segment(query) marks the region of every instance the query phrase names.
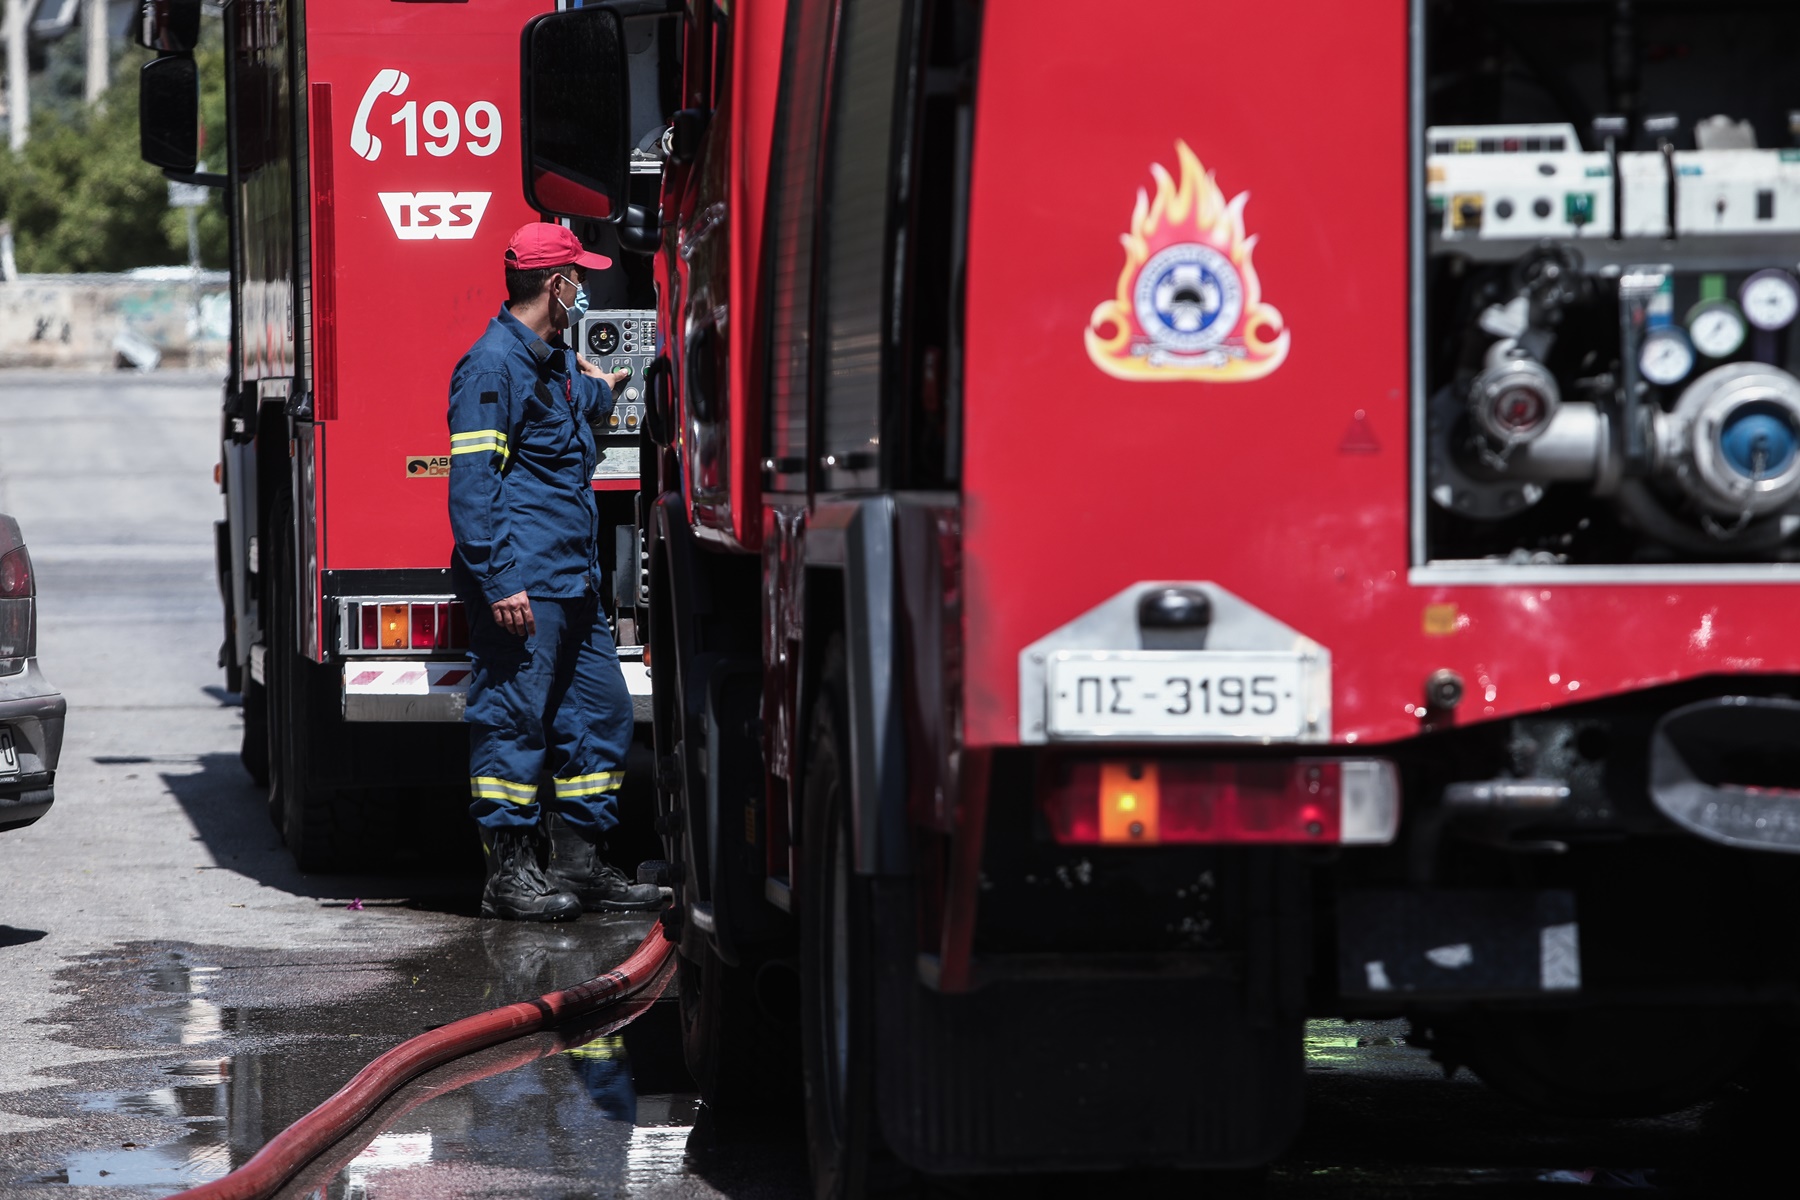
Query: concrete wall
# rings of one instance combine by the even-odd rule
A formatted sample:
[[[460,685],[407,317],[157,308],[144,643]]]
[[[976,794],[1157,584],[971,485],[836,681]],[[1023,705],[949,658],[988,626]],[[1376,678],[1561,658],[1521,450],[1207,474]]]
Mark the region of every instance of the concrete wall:
[[[202,270],[195,279],[186,268],[154,268],[120,275],[26,275],[0,283],[0,367],[46,367],[82,369],[181,367],[224,371],[229,350],[229,306],[226,273]]]

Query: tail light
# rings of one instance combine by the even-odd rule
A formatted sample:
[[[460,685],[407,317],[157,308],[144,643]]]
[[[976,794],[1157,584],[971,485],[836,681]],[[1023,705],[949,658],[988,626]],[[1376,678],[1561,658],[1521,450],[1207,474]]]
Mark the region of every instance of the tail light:
[[[29,557],[24,546],[18,546],[0,556],[0,674],[14,674],[23,669],[25,659],[35,656],[34,579]]]
[[[469,643],[467,614],[462,604],[454,601],[411,602],[395,601],[348,601],[344,605],[343,648],[349,651],[438,651],[467,649]]]
[[[1396,837],[1399,818],[1399,781],[1393,763],[1372,759],[1234,760],[1124,759],[1060,761],[1048,767],[1039,800],[1056,842],[1073,845],[1240,844],[1388,844]]]
[[[34,596],[34,579],[29,557],[25,547],[20,546],[0,557],[0,598],[13,599],[24,599]]]
[[[409,606],[404,604],[384,604],[379,607],[379,645],[381,649],[409,649],[410,636],[409,623]]]

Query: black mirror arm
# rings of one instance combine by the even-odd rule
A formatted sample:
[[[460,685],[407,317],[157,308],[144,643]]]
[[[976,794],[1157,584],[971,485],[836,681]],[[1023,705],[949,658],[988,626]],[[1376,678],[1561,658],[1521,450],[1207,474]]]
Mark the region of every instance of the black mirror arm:
[[[165,169],[162,173],[166,179],[175,182],[210,188],[224,189],[230,185],[229,176],[215,173],[187,173],[170,171]]]
[[[669,161],[675,164],[684,165],[693,162],[697,155],[709,121],[710,113],[701,109],[682,109],[673,114],[670,127],[665,135],[665,143]]]
[[[662,242],[662,228],[657,210],[643,205],[628,205],[616,230],[621,248],[626,251],[641,254],[653,254],[660,250]]]

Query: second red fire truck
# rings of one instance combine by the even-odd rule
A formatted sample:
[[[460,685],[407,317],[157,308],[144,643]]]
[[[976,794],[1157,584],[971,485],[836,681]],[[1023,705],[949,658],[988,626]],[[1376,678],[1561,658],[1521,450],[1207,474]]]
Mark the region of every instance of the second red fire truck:
[[[218,562],[227,623],[219,661],[244,700],[243,762],[268,787],[270,813],[303,870],[434,865],[468,852],[466,732],[460,722],[468,678],[467,621],[449,586],[448,437],[443,414],[451,369],[504,300],[501,253],[512,230],[536,216],[519,194],[519,30],[548,0],[489,0],[467,5],[355,0],[236,0],[221,6],[227,129],[211,133],[212,173],[197,174],[197,46],[203,30],[200,0],[152,0],[144,6],[139,40],[160,53],[140,75],[143,155],[179,177],[223,188],[231,221],[232,360],[224,391]],[[635,383],[621,389],[593,484],[598,495],[622,664],[646,719],[649,687],[639,635],[615,600],[634,605],[642,574],[635,522],[642,399]],[[630,258],[589,285],[593,314],[572,334],[589,358],[645,368],[656,344],[653,293],[647,262]],[[649,17],[633,21],[638,54],[662,55],[658,6],[642,5]],[[622,259],[612,225],[585,230],[603,252]],[[654,197],[654,162],[642,186]]]

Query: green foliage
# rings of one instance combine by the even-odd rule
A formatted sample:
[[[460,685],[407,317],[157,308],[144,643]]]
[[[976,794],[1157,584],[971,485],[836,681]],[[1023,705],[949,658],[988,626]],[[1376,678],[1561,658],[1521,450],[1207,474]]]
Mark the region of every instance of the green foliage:
[[[140,160],[138,150],[138,73],[151,55],[132,46],[115,59],[113,86],[99,103],[89,106],[50,96],[34,110],[31,140],[19,156],[0,149],[0,216],[13,223],[19,270],[30,273],[122,271],[141,266],[188,262],[186,213],[168,208],[166,182],[159,171]],[[223,55],[218,24],[209,20],[197,57],[202,83],[203,160],[222,173],[224,165]],[[199,242],[203,266],[227,266],[228,236],[221,195],[215,194],[210,204],[199,211]]]

